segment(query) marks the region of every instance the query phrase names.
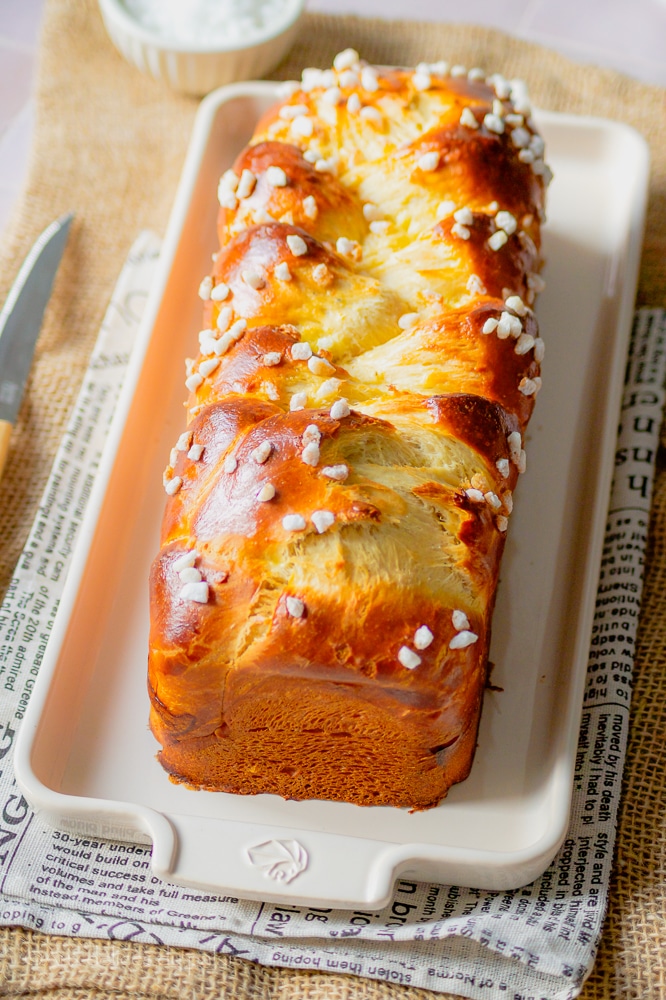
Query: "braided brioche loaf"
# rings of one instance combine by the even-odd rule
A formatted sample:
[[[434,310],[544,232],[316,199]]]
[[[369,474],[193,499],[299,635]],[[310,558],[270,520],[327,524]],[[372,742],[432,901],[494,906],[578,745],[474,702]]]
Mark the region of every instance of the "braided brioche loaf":
[[[471,769],[487,669],[491,616],[514,486],[525,464],[523,437],[538,389],[543,346],[531,307],[540,285],[539,231],[548,172],[522,84],[438,64],[409,71],[369,67],[347,49],[329,71],[305,70],[302,82],[283,86],[283,99],[259,124],[251,143],[220,181],[219,250],[212,275],[202,281],[205,317],[197,360],[187,361],[188,423],[164,475],[167,498],[160,553],[152,566],[149,672],[152,730],[163,747],[158,759],[175,780],[205,789],[423,808],[436,804]]]

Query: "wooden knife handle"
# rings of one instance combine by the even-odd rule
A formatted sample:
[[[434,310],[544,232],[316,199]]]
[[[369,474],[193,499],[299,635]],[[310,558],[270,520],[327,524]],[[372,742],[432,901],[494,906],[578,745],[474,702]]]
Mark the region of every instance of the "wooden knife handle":
[[[0,476],[2,474],[9,449],[11,433],[12,433],[13,425],[9,422],[4,420],[0,420]]]

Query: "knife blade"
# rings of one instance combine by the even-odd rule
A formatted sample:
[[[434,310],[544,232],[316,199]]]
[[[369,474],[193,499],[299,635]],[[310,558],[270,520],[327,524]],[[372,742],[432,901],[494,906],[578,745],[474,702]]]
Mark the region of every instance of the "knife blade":
[[[51,223],[36,240],[19,271],[0,314],[0,476],[3,470],[9,448],[10,435],[18,414],[47,304],[50,297],[54,279],[62,257],[73,215],[69,213]]]

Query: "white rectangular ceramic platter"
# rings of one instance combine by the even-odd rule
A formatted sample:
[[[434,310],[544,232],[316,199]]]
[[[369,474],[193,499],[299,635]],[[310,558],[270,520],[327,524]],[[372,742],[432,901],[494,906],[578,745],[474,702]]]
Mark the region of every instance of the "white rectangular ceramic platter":
[[[20,735],[16,764],[19,783],[30,802],[49,822],[95,836],[152,842],[154,873],[173,882],[246,897],[338,907],[377,907],[387,900],[396,875],[494,889],[515,888],[536,878],[553,858],[566,833],[583,688],[642,233],[647,182],[645,142],[629,128],[610,122],[544,113],[539,116],[553,173],[544,243],[547,287],[537,308],[547,352],[543,368],[544,383],[528,437],[528,473],[520,480],[502,569],[491,651],[495,689],[486,693],[473,773],[436,808],[415,814],[392,808],[191,791],[171,783],[154,757],[158,748],[149,731],[146,686],[149,566],[156,552],[163,508],[162,469],[184,422],[183,358],[195,352],[202,308],[196,293],[216,245],[217,181],[250,137],[257,119],[275,98],[274,85],[252,83],[223,89],[202,102],[164,245],[159,273],[72,567],[57,622]]]

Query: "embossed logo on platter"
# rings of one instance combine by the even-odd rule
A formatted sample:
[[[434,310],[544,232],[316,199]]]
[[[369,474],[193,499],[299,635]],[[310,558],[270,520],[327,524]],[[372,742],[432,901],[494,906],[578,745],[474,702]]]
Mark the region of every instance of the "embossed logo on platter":
[[[252,865],[261,869],[267,877],[279,882],[289,883],[307,868],[309,858],[306,850],[301,844],[294,840],[270,840],[254,846],[247,849],[247,855]]]

